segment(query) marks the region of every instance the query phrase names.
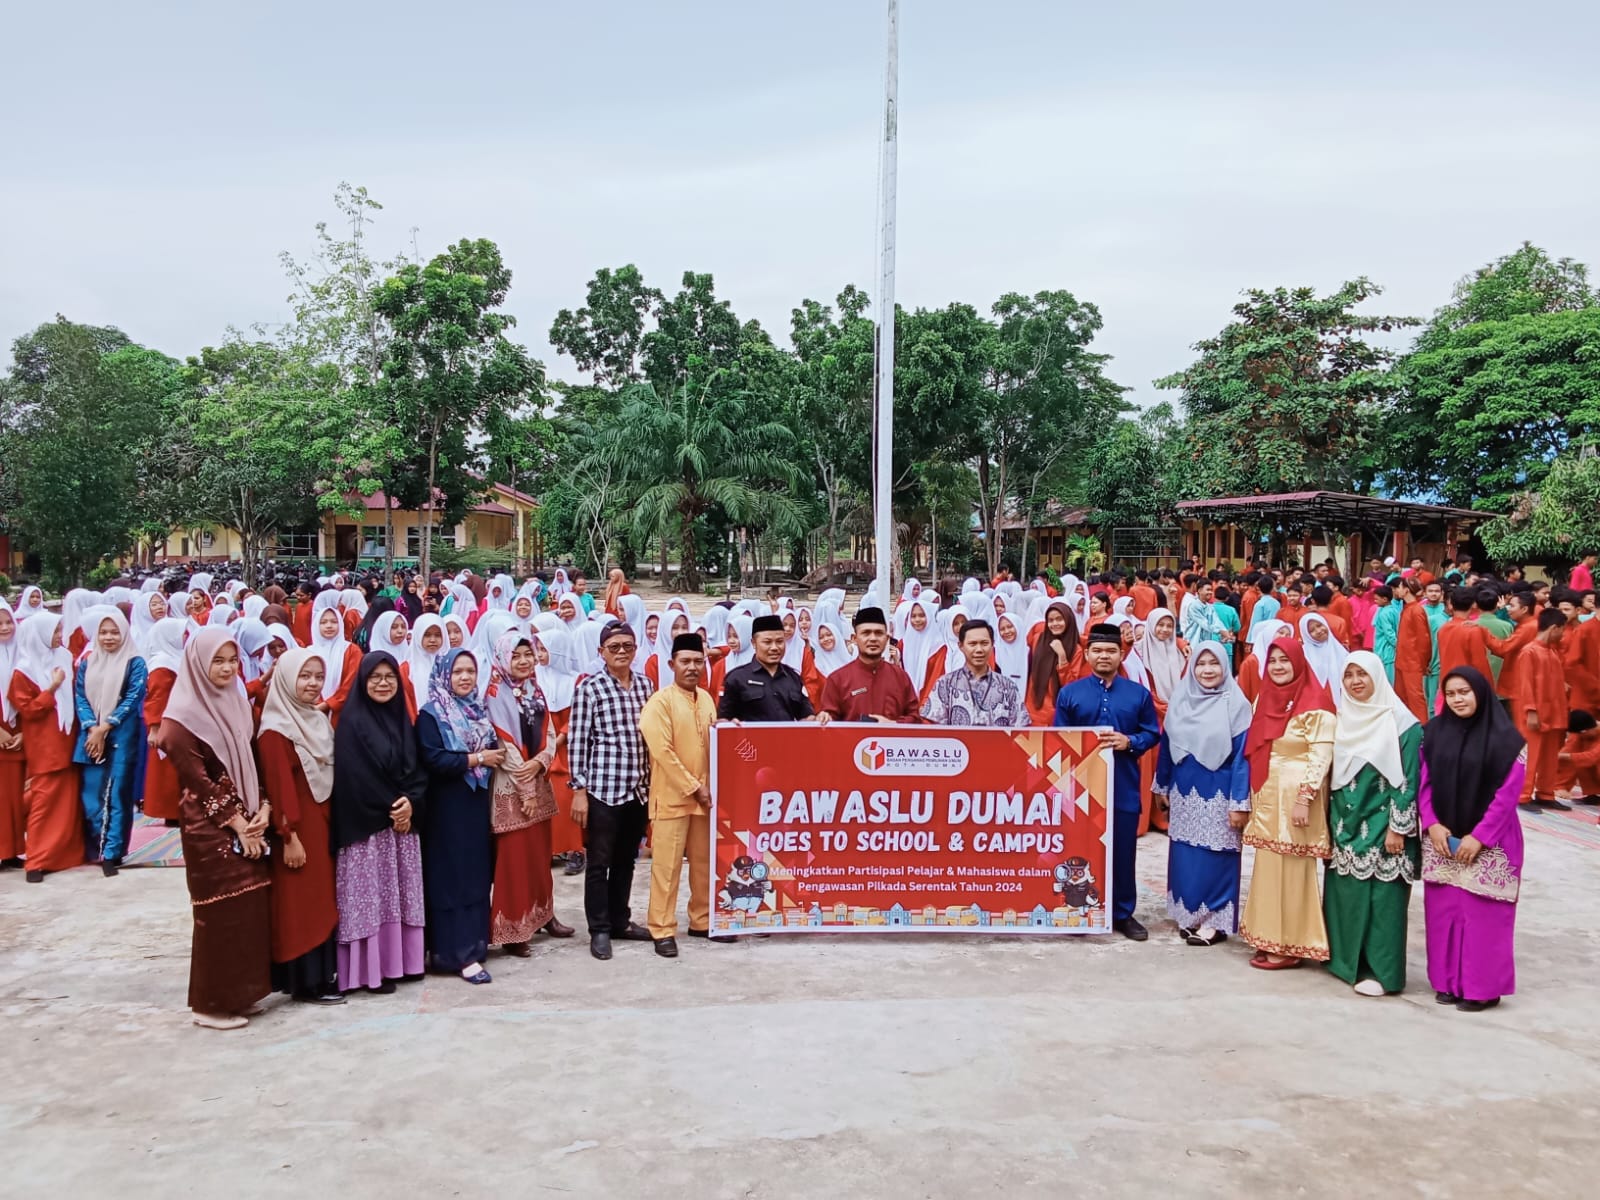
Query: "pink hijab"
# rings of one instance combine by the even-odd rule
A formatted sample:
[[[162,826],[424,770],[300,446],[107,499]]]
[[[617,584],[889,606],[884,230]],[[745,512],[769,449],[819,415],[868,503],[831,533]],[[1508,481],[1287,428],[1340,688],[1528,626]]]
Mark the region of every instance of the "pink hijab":
[[[253,721],[251,708],[243,690],[235,683],[220,689],[210,681],[208,670],[220,648],[234,641],[227,626],[209,626],[200,630],[185,644],[183,658],[163,719],[175,721],[213,751],[221,762],[248,814],[254,815],[260,806],[260,787],[252,749]]]

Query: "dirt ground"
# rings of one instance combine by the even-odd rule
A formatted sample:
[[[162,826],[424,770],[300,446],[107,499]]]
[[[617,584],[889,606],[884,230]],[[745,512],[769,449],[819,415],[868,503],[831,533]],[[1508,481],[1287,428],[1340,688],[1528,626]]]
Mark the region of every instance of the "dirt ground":
[[[1140,844],[1141,910],[1151,941],[901,937],[750,940],[727,946],[683,939],[680,960],[658,960],[647,944],[619,944],[612,963],[591,960],[584,939],[539,943],[529,961],[491,956],[494,984],[476,988],[443,976],[325,1010],[278,999],[244,1031],[196,1030],[184,1010],[190,916],[181,870],[147,867],[110,880],[87,868],[26,886],[19,871],[0,874],[0,1016],[7,1070],[0,1098],[6,1196],[518,1195],[755,1197],[1180,1196],[1593,1196],[1600,1051],[1588,1027],[1600,980],[1600,847],[1590,810],[1578,817],[1531,815],[1518,937],[1519,993],[1496,1010],[1472,1016],[1434,1005],[1425,974],[1419,895],[1414,896],[1410,986],[1401,998],[1364,1000],[1318,969],[1269,975],[1247,969],[1243,946],[1184,947],[1159,911],[1166,842],[1155,834]],[[582,924],[578,883],[557,879],[558,912]]]

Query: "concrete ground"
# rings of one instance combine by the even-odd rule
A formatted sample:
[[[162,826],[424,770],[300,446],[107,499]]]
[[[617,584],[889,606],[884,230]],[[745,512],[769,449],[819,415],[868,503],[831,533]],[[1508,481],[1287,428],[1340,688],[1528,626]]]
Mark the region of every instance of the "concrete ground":
[[[0,1093],[1,1193],[10,1196],[642,1196],[649,1197],[1292,1196],[1594,1196],[1600,1053],[1589,1026],[1600,980],[1600,849],[1591,809],[1577,817],[1531,814],[1518,946],[1519,995],[1476,1016],[1436,1006],[1425,976],[1419,895],[1414,896],[1410,989],[1400,998],[1364,1000],[1318,969],[1271,975],[1251,970],[1238,942],[1206,950],[1184,947],[1159,912],[1165,841],[1153,835],[1141,843],[1141,907],[1152,941],[905,937],[772,939],[721,946],[683,939],[679,961],[658,960],[647,944],[619,944],[612,963],[591,960],[584,939],[538,943],[530,961],[491,956],[492,986],[439,977],[326,1010],[277,1000],[243,1032],[199,1031],[184,1012],[189,922],[182,871],[150,867],[109,880],[88,868],[27,885],[15,870],[0,875],[0,1015],[6,1070]],[[558,878],[558,912],[582,924],[578,884]]]

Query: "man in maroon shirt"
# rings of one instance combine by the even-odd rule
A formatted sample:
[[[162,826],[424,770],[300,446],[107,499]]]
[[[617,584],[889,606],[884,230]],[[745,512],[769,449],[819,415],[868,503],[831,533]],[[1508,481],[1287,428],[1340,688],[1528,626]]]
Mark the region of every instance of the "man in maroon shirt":
[[[905,670],[897,664],[886,661],[884,655],[889,641],[887,620],[881,608],[869,607],[858,610],[853,619],[857,657],[828,676],[822,693],[820,709],[834,720],[854,722],[918,723],[920,707],[916,690]]]

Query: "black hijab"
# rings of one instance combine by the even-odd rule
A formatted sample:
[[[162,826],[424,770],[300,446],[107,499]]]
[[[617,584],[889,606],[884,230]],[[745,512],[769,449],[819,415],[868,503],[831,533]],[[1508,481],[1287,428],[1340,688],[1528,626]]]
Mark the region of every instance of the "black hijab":
[[[1426,725],[1421,753],[1428,770],[1434,811],[1453,837],[1467,836],[1479,824],[1526,743],[1495,696],[1489,681],[1476,669],[1464,666],[1453,669],[1440,681],[1440,693],[1451,678],[1460,678],[1470,684],[1478,703],[1472,718],[1460,719],[1447,706]]]
[[[403,686],[397,686],[394,698],[382,705],[371,700],[366,687],[375,668],[386,663],[398,674],[400,668],[393,656],[380,650],[364,655],[335,732],[334,783],[331,814],[335,847],[354,845],[390,827],[390,807],[402,794],[412,801],[414,828],[420,819],[427,778],[419,766],[414,727],[407,711]]]
[[[365,654],[370,648],[371,631],[378,618],[387,613],[395,610],[394,600],[387,597],[380,597],[371,602],[352,640]]]

